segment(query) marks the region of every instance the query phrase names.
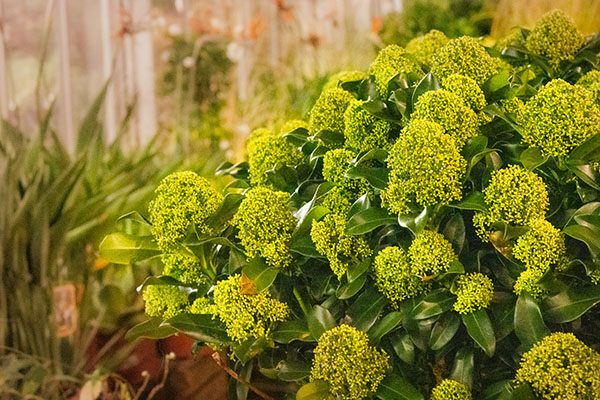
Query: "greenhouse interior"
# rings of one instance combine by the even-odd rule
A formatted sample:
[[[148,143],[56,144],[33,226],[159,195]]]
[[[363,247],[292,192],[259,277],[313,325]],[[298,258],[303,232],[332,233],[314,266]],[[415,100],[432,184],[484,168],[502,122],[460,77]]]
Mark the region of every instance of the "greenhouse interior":
[[[600,400],[600,0],[0,0],[0,400]]]

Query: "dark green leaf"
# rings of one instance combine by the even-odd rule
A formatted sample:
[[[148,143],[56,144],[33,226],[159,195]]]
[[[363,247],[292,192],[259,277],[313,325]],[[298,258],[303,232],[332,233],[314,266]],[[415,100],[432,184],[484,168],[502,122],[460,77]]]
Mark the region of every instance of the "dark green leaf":
[[[237,211],[241,203],[245,196],[235,193],[228,193],[224,198],[220,206],[217,210],[211,217],[207,219],[206,224],[211,227],[218,228],[230,221]]]
[[[375,396],[381,400],[424,400],[424,397],[415,387],[402,377],[395,375],[388,375],[383,380],[378,387]]]
[[[248,395],[249,390],[249,386],[238,379],[236,382],[236,400],[246,400]],[[251,380],[253,368],[253,364],[251,363],[243,366],[239,373],[239,377],[246,382],[250,382]]]
[[[301,320],[293,320],[291,321],[287,321],[279,324],[276,329],[272,332],[270,336],[275,342],[287,344],[295,340],[304,341],[312,341],[314,340],[311,336],[306,322]]]
[[[581,241],[585,243],[593,256],[595,257],[600,255],[600,235],[594,230],[586,226],[578,225],[570,225],[563,229],[564,234]]]
[[[464,384],[469,387],[471,387],[473,378],[474,362],[474,355],[473,350],[467,347],[461,347],[457,352],[455,356],[453,365],[450,373],[449,378],[455,380]]]
[[[569,160],[581,160],[585,162],[594,160],[598,160],[598,156],[600,155],[600,135],[596,134],[577,147],[571,152],[569,156]]]
[[[487,207],[485,203],[483,193],[479,192],[472,192],[465,198],[461,202],[453,204],[450,204],[447,206],[459,209],[479,211],[483,212],[487,211]]]
[[[442,315],[433,327],[429,341],[429,347],[435,351],[439,350],[445,346],[455,335],[458,330],[460,323],[460,319],[456,313],[448,313],[443,315]]]
[[[355,279],[351,281],[347,282],[337,288],[336,292],[336,297],[341,300],[349,299],[350,298],[360,291],[366,282],[367,278],[367,273],[362,273],[364,274],[360,275]]]
[[[327,130],[321,130],[314,135],[314,139],[320,140],[324,145],[329,146],[336,146],[344,143],[344,135],[338,132]]]
[[[203,342],[214,343],[228,343],[229,341],[225,328],[217,319],[213,319],[213,315],[203,314],[181,314],[173,317],[164,322],[163,324],[174,328],[188,336]]]
[[[495,351],[496,341],[493,328],[489,317],[486,311],[482,309],[477,311],[461,315],[461,318],[466,328],[469,335],[484,351],[488,357],[492,357]]]
[[[530,147],[521,152],[520,160],[523,165],[527,170],[532,171],[536,168],[544,164],[548,160],[548,156],[542,156],[541,151],[536,147]]]
[[[327,400],[329,397],[329,385],[325,382],[321,380],[316,380],[301,386],[296,395],[296,400]]]
[[[233,352],[240,362],[244,365],[253,358],[260,354],[267,348],[272,347],[272,343],[265,337],[259,338],[252,338],[245,341],[239,344],[232,348]]]
[[[366,180],[372,186],[377,189],[381,190],[387,188],[389,170],[386,168],[377,168],[361,166],[360,165],[349,168],[346,172],[345,177],[353,179],[358,179],[362,178]]]
[[[510,72],[507,70],[501,70],[500,72],[492,76],[487,80],[486,80],[482,86],[482,89],[487,96],[488,96],[497,91],[509,85],[510,83]]]
[[[352,324],[358,329],[366,333],[376,321],[387,302],[386,298],[376,291],[372,290],[373,291],[366,291],[361,294],[347,310],[347,315],[351,318]]]
[[[537,304],[529,294],[523,292],[519,297],[516,304],[514,322],[515,328],[515,332],[521,343],[528,349],[535,343],[551,333],[544,322],[539,308]]]
[[[425,206],[422,211],[418,213],[414,213],[402,214],[398,216],[398,224],[403,227],[409,229],[414,235],[421,233],[424,229],[431,215],[431,208]]]
[[[480,400],[487,400],[510,399],[512,390],[512,380],[502,380],[504,381],[497,382],[491,385],[484,389],[480,396]]]
[[[570,322],[580,317],[591,308],[600,302],[600,285],[588,287],[570,287],[563,291],[553,296],[547,297],[542,304],[542,310],[545,317],[549,320],[555,323],[565,323]]]
[[[282,361],[279,366],[278,378],[283,381],[294,382],[306,378],[310,375],[311,371],[311,364],[307,362],[297,361]]]
[[[411,339],[409,334],[403,331],[401,332],[395,332],[390,335],[390,341],[394,350],[394,351],[399,358],[408,365],[412,365],[415,355],[415,350],[413,341]]]
[[[315,305],[312,310],[307,317],[308,327],[310,333],[314,339],[318,340],[323,333],[328,330],[334,328],[337,324],[334,318],[329,310],[319,305]]]
[[[399,325],[405,315],[397,310],[386,315],[379,321],[371,327],[367,333],[373,345],[377,345],[380,341],[382,337],[390,332]]]
[[[441,314],[451,309],[456,300],[456,296],[452,294],[449,290],[440,288],[435,290],[430,293],[416,305],[412,312],[413,318],[417,320],[424,320]]]
[[[253,282],[255,288],[255,292],[258,293],[270,287],[275,280],[281,268],[274,268],[268,267],[261,258],[257,257],[248,262],[243,268],[242,273]]]
[[[308,257],[315,258],[319,258],[323,256],[317,251],[313,241],[312,242],[311,236],[307,234],[303,236],[296,236],[290,244],[290,250],[295,253]]]
[[[452,246],[456,254],[460,254],[463,248],[465,243],[466,235],[465,224],[463,218],[460,214],[454,214],[448,221],[445,225],[442,233],[446,239],[448,239],[452,244]]]
[[[136,325],[127,332],[125,338],[128,341],[133,341],[142,337],[154,339],[162,339],[173,335],[177,333],[176,329],[170,326],[165,325],[161,325],[163,321],[161,317],[154,317],[137,325]]]
[[[512,395],[511,400],[537,400],[537,398],[534,393],[530,385],[526,383],[520,383],[519,385],[515,387],[512,393]]]
[[[393,225],[397,224],[397,217],[390,215],[385,209],[373,207],[360,212],[359,212],[350,218],[347,224],[347,232],[354,235],[358,235],[370,232],[377,228],[386,225]]]
[[[369,193],[366,193],[363,195],[353,203],[348,214],[349,218],[360,212],[365,210],[371,207],[371,202],[369,197]]]

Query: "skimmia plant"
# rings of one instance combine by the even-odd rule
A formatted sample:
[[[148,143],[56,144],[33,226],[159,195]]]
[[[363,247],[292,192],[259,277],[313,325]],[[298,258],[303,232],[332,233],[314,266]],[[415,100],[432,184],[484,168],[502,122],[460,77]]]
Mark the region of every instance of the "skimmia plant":
[[[205,179],[188,172],[173,173],[158,188],[146,218],[135,217],[147,235],[110,234],[102,244],[102,256],[116,262],[129,262],[151,257],[163,257],[164,274],[148,278],[140,287],[150,319],[129,332],[130,337],[164,337],[180,331],[228,355],[230,364],[239,376],[231,396],[247,399],[250,389],[263,398],[310,399],[600,399],[600,307],[600,76],[599,67],[600,35],[583,38],[566,15],[556,11],[544,16],[531,31],[521,29],[489,49],[470,36],[450,40],[436,30],[409,43],[405,49],[394,44],[382,50],[366,72],[341,73],[325,87],[306,121],[289,121],[278,131],[258,129],[247,142],[247,162],[221,165],[217,173],[231,175],[232,181],[221,195]]]

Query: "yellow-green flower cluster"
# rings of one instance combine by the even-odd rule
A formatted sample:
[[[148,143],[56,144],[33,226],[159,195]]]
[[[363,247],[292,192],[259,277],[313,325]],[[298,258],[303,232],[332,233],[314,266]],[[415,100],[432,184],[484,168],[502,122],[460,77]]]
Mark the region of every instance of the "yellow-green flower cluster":
[[[216,315],[225,324],[228,336],[236,342],[242,342],[251,338],[259,338],[268,335],[273,323],[285,321],[289,318],[289,309],[288,305],[274,298],[266,291],[255,294],[241,294],[242,278],[240,274],[230,276],[227,280],[219,281],[213,290]]]
[[[524,45],[525,40],[521,28],[513,28],[510,33],[503,37],[498,40],[496,47],[500,50],[511,45]]]
[[[485,202],[488,208],[488,212],[475,214],[473,221],[479,236],[485,241],[489,240],[489,228],[495,223],[505,223],[514,225],[527,226],[534,220],[543,219],[549,204],[548,189],[540,176],[517,165],[511,165],[502,169],[493,171],[489,185],[483,190]]]
[[[188,311],[192,314],[209,314],[213,315],[217,314],[217,309],[215,304],[209,299],[205,297],[201,297],[194,300],[190,306]]]
[[[209,280],[203,271],[202,266],[198,259],[194,257],[173,253],[175,254],[163,254],[161,257],[164,267],[163,274],[170,276],[186,284],[195,284],[204,283]]]
[[[359,194],[363,194],[369,190],[369,184],[363,179],[353,179],[345,177],[345,173],[349,166],[349,161],[353,159],[356,155],[356,153],[348,149],[335,149],[327,151],[323,158],[323,176],[326,181],[334,183],[351,192]]]
[[[215,213],[222,201],[222,195],[216,191],[206,179],[191,171],[175,172],[163,179],[155,192],[156,196],[149,206],[150,220],[152,224],[151,230],[160,248],[164,251],[173,250],[179,241],[183,239],[194,224],[201,233],[210,233],[210,228],[202,224]]]
[[[423,277],[432,277],[448,270],[451,264],[457,257],[450,242],[442,234],[433,231],[425,230],[415,236],[408,250],[409,257],[413,270],[418,271],[418,274]]]
[[[600,107],[600,70],[592,70],[585,74],[578,80],[576,84],[584,87],[589,90],[592,94],[596,105]]]
[[[247,144],[247,152],[249,168],[249,176],[251,184],[255,186],[268,185],[268,180],[266,172],[274,167],[277,163],[294,166],[300,164],[304,160],[304,156],[301,151],[292,144],[288,142],[286,138],[282,136],[270,134],[270,130],[269,133],[263,132],[257,135],[253,135]]]
[[[389,93],[388,84],[391,78],[402,72],[413,72],[420,76],[423,74],[419,66],[414,62],[405,56],[406,52],[402,47],[392,44],[382,49],[369,67],[369,74],[374,76],[377,90],[382,98],[387,98]]]
[[[406,51],[416,57],[419,62],[425,65],[430,66],[436,53],[445,45],[446,45],[449,40],[443,32],[433,29],[426,34],[415,38],[408,42],[406,46]]]
[[[328,214],[320,221],[313,221],[310,235],[317,251],[328,259],[332,270],[339,279],[346,273],[350,261],[359,261],[371,255],[372,251],[366,241],[362,238],[347,234],[345,231],[346,225],[346,219],[344,216],[335,214]]]
[[[551,266],[558,264],[564,263],[566,251],[564,234],[549,222],[541,218],[532,220],[528,225],[530,230],[518,238],[512,250],[513,256],[520,261],[529,269],[534,269],[544,273],[549,270]]]
[[[556,332],[546,337],[537,343],[527,352],[523,356],[515,378],[517,383],[529,383],[538,399],[543,400],[567,400],[600,399],[600,354],[580,341],[571,333]]]
[[[444,132],[453,137],[458,145],[462,146],[469,138],[477,135],[479,122],[476,114],[459,95],[445,89],[441,89],[434,91],[429,91],[421,95],[418,99],[414,107],[414,111],[410,118],[421,120],[425,120],[437,123],[444,128]]]
[[[531,52],[537,55],[547,58],[549,62],[554,68],[558,67],[559,63],[566,60],[572,60],[577,52],[584,44],[584,38],[578,30],[572,19],[559,10],[555,10],[546,14],[541,18],[527,37],[525,41],[526,48]]]
[[[458,74],[454,74],[442,79],[442,87],[453,93],[464,100],[474,111],[479,111],[487,105],[484,93],[477,83],[472,78]]]
[[[281,127],[280,129],[280,133],[283,134],[291,132],[299,128],[309,129],[309,124],[306,122],[302,120],[296,119],[292,119],[294,120],[289,120],[284,123]]]
[[[347,216],[352,205],[355,195],[351,192],[344,188],[338,185],[336,185],[330,190],[326,194],[321,201],[321,205],[329,209],[331,213],[343,216]]]
[[[493,296],[494,288],[492,280],[487,276],[481,273],[467,273],[458,278],[452,291],[457,297],[453,307],[455,311],[461,314],[465,314],[487,308],[491,301]]]
[[[365,72],[359,71],[341,71],[331,76],[328,80],[323,87],[323,90],[325,90],[338,87],[342,84],[348,82],[354,82],[363,80],[366,76]]]
[[[369,340],[366,334],[349,325],[341,325],[327,331],[319,338],[317,346],[314,351],[314,356],[311,374],[311,380],[323,380],[329,384],[329,391],[331,399],[360,400],[365,399],[371,393],[375,392],[378,386],[385,376],[388,365],[388,355],[383,351],[369,345]]]
[[[514,115],[517,121],[521,121],[523,117],[523,113],[525,109],[525,103],[519,97],[514,97],[514,98],[502,100],[500,102],[503,110],[506,114],[510,114]]]
[[[544,156],[565,156],[576,147],[594,135],[600,133],[600,108],[595,104],[593,95],[590,91],[579,85],[572,85],[560,79],[555,79],[546,84],[541,90],[526,103],[523,115],[523,139],[525,143],[538,147]]]
[[[174,316],[185,312],[188,307],[188,297],[187,293],[176,286],[166,285],[148,285],[143,290],[142,295],[145,305],[145,313],[149,316],[153,317],[158,316],[168,319]]]
[[[313,134],[323,130],[328,130],[341,133],[344,133],[344,113],[351,102],[356,99],[350,93],[340,88],[332,88],[323,91],[310,112],[310,132]]]
[[[344,115],[345,123],[345,129],[344,133],[345,141],[345,147],[357,152],[367,151],[376,148],[386,148],[390,147],[388,135],[391,127],[389,122],[377,118],[362,107],[363,101],[355,100],[348,107]]]
[[[513,290],[515,294],[520,295],[524,292],[528,293],[535,299],[539,300],[546,294],[546,290],[543,289],[538,283],[544,274],[544,273],[539,270],[531,268],[521,272],[514,285]]]
[[[441,48],[433,58],[432,73],[441,80],[454,74],[460,74],[471,78],[476,81],[478,85],[482,85],[485,81],[497,72],[498,64],[486,51],[476,38],[464,36],[459,38],[450,40],[445,46]]]
[[[289,196],[287,193],[274,191],[264,187],[258,187],[249,191],[240,206],[233,220],[234,225],[239,229],[238,237],[243,245],[248,258],[253,258],[259,256],[264,258],[266,263],[273,267],[286,267],[291,262],[291,255],[289,247],[292,232],[296,224],[294,216],[288,205]]]
[[[449,379],[445,379],[433,388],[431,395],[430,400],[471,400],[472,398],[471,392],[467,386],[457,381]]]
[[[388,160],[390,175],[388,185],[381,194],[382,204],[392,212],[400,214],[407,213],[411,202],[415,202],[422,206],[427,206],[439,204],[448,204],[453,201],[460,200],[462,196],[462,184],[461,180],[466,170],[466,162],[460,153],[460,148],[453,137],[445,133],[443,128],[435,122],[412,119],[392,148]]]
[[[378,252],[373,263],[372,270],[378,290],[388,299],[394,308],[397,308],[399,302],[405,299],[413,297],[427,291],[429,287],[426,282],[422,280],[422,272],[413,267],[406,251],[400,247],[393,246],[389,246]]]

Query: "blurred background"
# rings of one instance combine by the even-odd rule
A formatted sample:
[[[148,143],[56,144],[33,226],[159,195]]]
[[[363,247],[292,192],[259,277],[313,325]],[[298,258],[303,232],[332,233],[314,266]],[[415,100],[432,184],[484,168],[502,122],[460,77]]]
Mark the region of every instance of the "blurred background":
[[[529,27],[548,10],[560,7],[572,17],[585,35],[600,30],[600,1],[590,0],[45,0],[0,0],[0,174],[2,193],[0,208],[0,399],[105,399],[138,398],[225,399],[227,390],[226,375],[202,348],[193,347],[193,341],[182,336],[163,340],[142,339],[132,343],[125,338],[126,331],[144,319],[143,306],[135,288],[151,273],[161,268],[149,261],[135,266],[111,265],[96,256],[101,238],[121,223],[118,216],[134,210],[145,216],[148,202],[159,180],[174,170],[191,169],[213,179],[217,186],[226,184],[212,174],[221,161],[243,159],[245,137],[256,127],[276,127],[291,118],[304,119],[330,75],[343,70],[366,70],[377,51],[387,44],[402,44],[435,28],[452,38],[464,35],[483,37],[490,45],[516,25]],[[165,357],[173,350],[176,359]]]

